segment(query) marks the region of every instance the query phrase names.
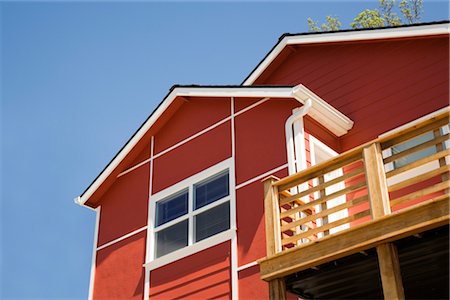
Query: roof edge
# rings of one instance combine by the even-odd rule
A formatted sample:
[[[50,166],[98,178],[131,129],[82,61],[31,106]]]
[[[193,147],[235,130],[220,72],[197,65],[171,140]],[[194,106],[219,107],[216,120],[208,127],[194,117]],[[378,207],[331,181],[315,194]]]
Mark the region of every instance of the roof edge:
[[[314,32],[298,33],[294,34],[286,33],[280,36],[279,40],[243,81],[241,85],[246,86],[250,86],[276,58],[287,45],[309,44],[320,43],[355,41],[383,39],[423,36],[446,34],[450,34],[450,28],[448,20],[432,22],[412,24],[378,28],[350,29],[326,32]]]
[[[351,127],[353,123],[350,119],[302,85],[293,86],[191,86],[174,85],[164,99],[146,120],[107,165],[81,195],[74,199],[75,203],[86,207],[86,203],[94,193],[112,173],[119,164],[134,147],[162,114],[178,96],[215,97],[246,97],[293,98],[302,103],[310,98],[313,100],[313,109],[310,116],[322,123],[332,132],[338,136],[346,133]],[[332,124],[334,126],[326,126]]]

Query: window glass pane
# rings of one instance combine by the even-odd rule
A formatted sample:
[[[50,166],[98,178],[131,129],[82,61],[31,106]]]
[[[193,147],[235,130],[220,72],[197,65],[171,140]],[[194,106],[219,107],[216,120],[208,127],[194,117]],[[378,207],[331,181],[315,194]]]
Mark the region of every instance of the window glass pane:
[[[168,222],[187,213],[188,209],[188,190],[181,191],[183,192],[178,193],[156,203],[156,226],[158,226]]]
[[[398,168],[415,161],[433,154],[437,152],[435,146],[433,146],[414,153],[410,155],[405,156],[395,161],[394,160],[394,164],[395,168]],[[395,154],[403,151],[433,139],[434,137],[432,131],[423,135],[410,140],[404,143],[392,147],[393,154]]]
[[[194,205],[194,209],[197,209],[222,198],[229,195],[229,180],[228,171],[224,172],[226,173],[221,173],[211,178],[204,182],[195,185],[194,188],[195,196]]]
[[[227,202],[218,206],[217,206],[195,216],[195,241],[197,242],[204,239],[221,232],[226,230],[230,228],[230,206],[229,202]]]
[[[188,245],[188,222],[189,221],[185,220],[181,222],[160,231],[156,233],[156,256],[157,258],[174,251],[182,248]]]

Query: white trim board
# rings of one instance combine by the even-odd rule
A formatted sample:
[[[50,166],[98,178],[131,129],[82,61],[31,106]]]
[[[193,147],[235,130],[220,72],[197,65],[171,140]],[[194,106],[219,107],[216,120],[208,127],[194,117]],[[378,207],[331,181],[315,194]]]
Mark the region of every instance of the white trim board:
[[[342,42],[383,39],[412,37],[437,35],[450,33],[450,27],[448,23],[441,24],[435,24],[416,26],[369,30],[353,31],[338,32],[303,35],[292,35],[284,36],[281,41],[277,44],[244,81],[241,85],[246,86],[252,85],[281,52],[287,45],[293,45],[323,43]]]
[[[77,204],[84,205],[87,201],[108,177],[151,127],[162,114],[178,96],[219,97],[238,97],[293,98],[303,104],[306,100],[311,99],[313,104],[310,110],[310,116],[317,121],[322,124],[337,136],[341,136],[353,127],[353,121],[342,113],[330,105],[303,85],[298,85],[292,88],[290,87],[177,87],[173,89],[156,110],[116,156],[87,189],[82,195],[74,199]]]
[[[89,286],[88,299],[91,300],[93,299],[94,287],[95,280],[96,262],[97,252],[97,248],[99,229],[100,216],[101,206],[98,206],[95,210],[96,214],[96,218],[94,236],[93,244],[92,257],[91,263],[90,278]]]

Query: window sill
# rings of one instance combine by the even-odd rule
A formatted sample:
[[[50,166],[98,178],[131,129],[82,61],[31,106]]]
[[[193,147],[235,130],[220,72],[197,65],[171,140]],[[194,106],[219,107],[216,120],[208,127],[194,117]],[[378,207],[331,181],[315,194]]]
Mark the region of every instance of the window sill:
[[[148,262],[143,265],[146,269],[151,271],[181,259],[209,248],[224,242],[233,238],[236,234],[236,229],[232,228],[220,233],[192,245],[183,248]]]

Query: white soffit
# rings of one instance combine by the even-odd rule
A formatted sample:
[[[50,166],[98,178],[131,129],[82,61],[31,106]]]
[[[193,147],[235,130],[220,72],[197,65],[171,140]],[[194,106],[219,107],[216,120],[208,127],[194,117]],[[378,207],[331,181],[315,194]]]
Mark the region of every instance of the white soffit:
[[[292,93],[295,98],[299,101],[303,103],[308,99],[312,99],[312,106],[307,114],[329,130],[338,137],[346,134],[353,126],[354,122],[348,117],[336,109],[311,91],[301,84],[296,86],[292,89]]]
[[[254,82],[280,53],[287,45],[295,45],[321,43],[341,42],[354,41],[399,38],[403,38],[421,36],[428,36],[446,34],[450,33],[450,23],[443,23],[441,24],[437,24],[414,26],[402,27],[386,29],[377,29],[354,31],[356,30],[349,31],[328,33],[290,35],[284,36],[280,42],[269,53],[250,74],[241,85],[247,86],[252,85]]]
[[[275,87],[271,86],[263,87],[247,87],[243,86],[231,87],[175,87],[166,97],[161,104],[153,113],[116,156],[86,190],[82,195],[74,199],[77,204],[84,205],[87,201],[113,171],[151,127],[162,114],[177,97],[241,97],[264,98],[293,98],[304,104],[307,99],[312,99],[312,106],[308,114],[314,119],[325,127],[337,136],[341,136],[347,133],[353,126],[353,121],[333,107],[302,85],[292,87]]]

